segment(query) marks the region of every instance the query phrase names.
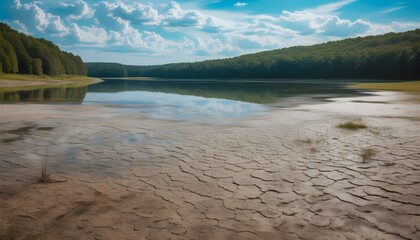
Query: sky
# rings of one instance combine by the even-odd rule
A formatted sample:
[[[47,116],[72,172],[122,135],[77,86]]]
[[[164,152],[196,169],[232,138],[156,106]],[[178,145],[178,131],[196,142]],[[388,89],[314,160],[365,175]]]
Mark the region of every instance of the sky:
[[[178,0],[174,1],[160,0],[106,0],[102,1],[84,0],[1,0],[0,21],[5,22],[15,29],[30,35],[47,39],[58,45],[61,49],[81,56],[85,62],[116,62],[135,65],[150,65],[180,62],[190,62],[231,57],[249,53],[300,45],[309,45],[352,37],[383,34],[389,32],[399,32],[420,28],[420,0],[240,0]]]

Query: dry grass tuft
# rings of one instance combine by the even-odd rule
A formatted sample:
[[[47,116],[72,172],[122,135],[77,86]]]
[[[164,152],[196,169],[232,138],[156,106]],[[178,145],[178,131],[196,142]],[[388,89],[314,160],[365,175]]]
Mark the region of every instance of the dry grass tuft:
[[[319,151],[314,147],[311,147],[309,150],[312,152],[310,153],[315,153]]]
[[[354,130],[363,129],[367,128],[367,126],[361,123],[357,123],[350,121],[343,123],[337,125],[338,128],[341,128],[350,130]]]
[[[312,140],[308,138],[307,139],[301,140],[296,140],[295,142],[300,144],[304,144],[311,145],[312,144]]]
[[[376,151],[374,149],[370,148],[363,148],[361,151],[361,156],[364,163],[368,160],[372,158],[375,154],[376,156]]]
[[[388,166],[386,167],[391,166],[395,165],[396,164],[392,161],[388,160],[384,162],[384,166]]]

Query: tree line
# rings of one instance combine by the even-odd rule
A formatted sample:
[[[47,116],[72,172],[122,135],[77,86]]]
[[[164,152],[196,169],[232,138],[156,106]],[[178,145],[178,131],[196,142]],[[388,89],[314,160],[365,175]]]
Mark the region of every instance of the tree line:
[[[204,62],[170,64],[154,66],[133,66],[114,63],[87,63],[88,75],[94,77],[153,77],[176,78],[268,78],[331,79],[335,78],[352,79],[420,79],[420,29],[415,30],[401,33],[389,33],[384,35],[353,38],[309,46],[299,46],[245,55],[227,59],[203,61]]]
[[[62,51],[55,45],[51,42],[44,39],[33,38],[10,28],[7,24],[0,23],[0,73],[11,73],[44,75],[49,75],[53,76],[60,75],[86,75],[86,68],[81,58],[68,52]]]

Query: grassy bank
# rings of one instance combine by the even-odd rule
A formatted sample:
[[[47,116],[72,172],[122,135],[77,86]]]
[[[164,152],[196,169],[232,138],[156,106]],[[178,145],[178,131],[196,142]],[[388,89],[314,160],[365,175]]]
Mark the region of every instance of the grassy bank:
[[[357,88],[373,90],[377,90],[398,91],[405,91],[416,92],[420,92],[420,81],[412,81],[408,82],[404,82],[386,83],[367,83],[354,85],[353,87]]]
[[[0,92],[8,92],[30,90],[36,89],[55,88],[67,88],[82,87],[103,81],[101,79],[84,76],[66,75],[55,76],[39,75],[32,75],[10,74],[0,74]]]
[[[14,74],[8,74],[0,73],[0,80],[4,79],[11,80],[35,81],[50,80],[69,80],[76,81],[91,80],[95,78],[93,78],[85,76],[71,75],[60,75],[56,76],[40,75],[34,75]]]

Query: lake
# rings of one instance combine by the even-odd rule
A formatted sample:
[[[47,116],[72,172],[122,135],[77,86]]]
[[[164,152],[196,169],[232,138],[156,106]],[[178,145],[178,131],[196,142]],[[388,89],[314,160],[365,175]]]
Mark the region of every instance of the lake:
[[[262,114],[270,108],[288,107],[324,101],[329,98],[355,96],[365,94],[361,91],[347,87],[359,81],[353,80],[235,80],[190,80],[158,79],[148,80],[135,78],[133,79],[106,79],[102,82],[87,87],[71,88],[64,88],[60,87],[43,89],[36,89],[29,91],[8,92],[0,93],[0,101],[5,102],[14,102],[64,104],[84,104],[88,105],[99,104],[106,106],[119,107],[131,111],[137,111],[157,118],[174,119],[201,118],[215,117],[232,118]]]

